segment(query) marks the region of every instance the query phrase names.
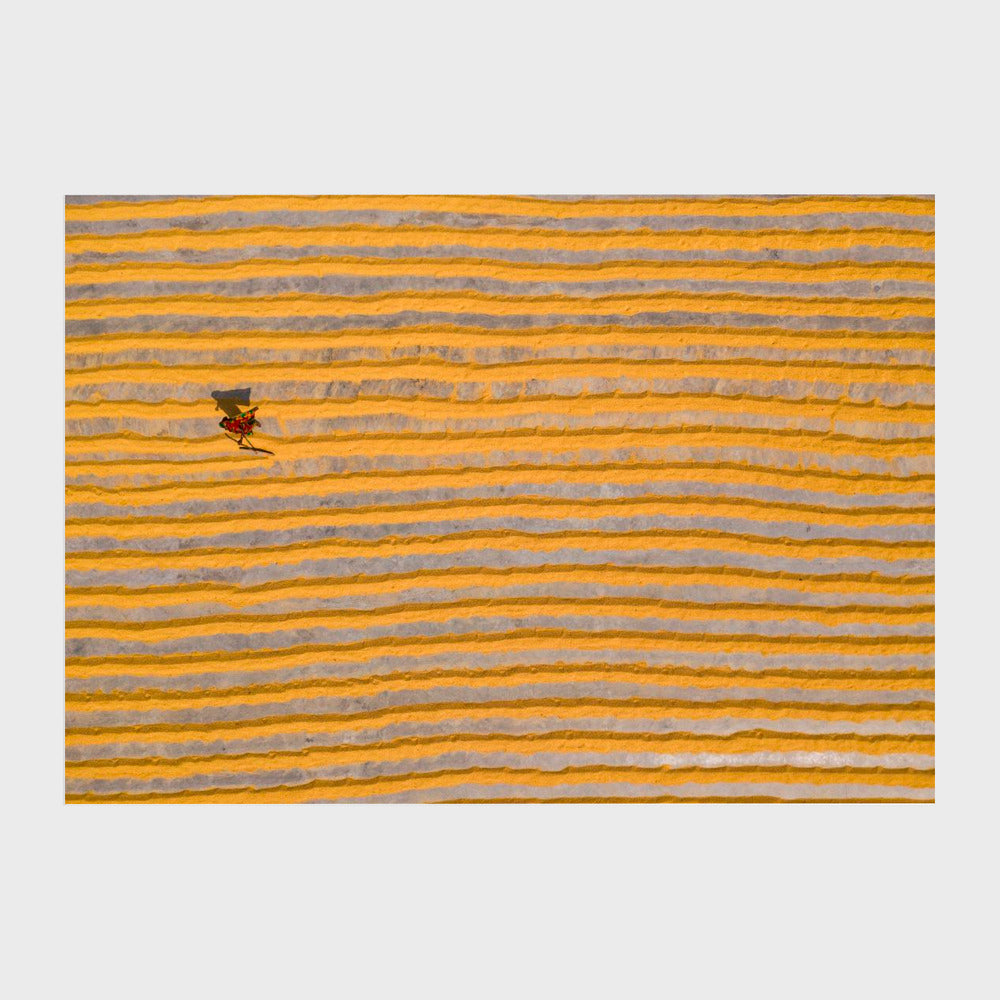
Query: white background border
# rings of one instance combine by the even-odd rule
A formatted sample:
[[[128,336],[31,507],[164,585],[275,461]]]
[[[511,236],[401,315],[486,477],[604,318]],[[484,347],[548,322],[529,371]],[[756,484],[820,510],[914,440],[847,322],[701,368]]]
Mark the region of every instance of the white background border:
[[[5,628],[4,829],[5,976],[10,996],[295,996],[310,989],[343,996],[628,996],[651,990],[688,997],[977,996],[986,993],[997,874],[986,815],[994,795],[997,651],[987,638],[995,607],[997,439],[996,257],[995,55],[982,4],[889,3],[686,5],[552,3],[363,5],[176,2],[165,7],[95,2],[25,6],[6,14],[1,71],[6,102],[3,362],[19,377],[4,379]],[[940,689],[938,803],[932,806],[223,807],[69,807],[62,804],[62,197],[68,193],[931,193],[938,196],[939,441],[938,680]]]

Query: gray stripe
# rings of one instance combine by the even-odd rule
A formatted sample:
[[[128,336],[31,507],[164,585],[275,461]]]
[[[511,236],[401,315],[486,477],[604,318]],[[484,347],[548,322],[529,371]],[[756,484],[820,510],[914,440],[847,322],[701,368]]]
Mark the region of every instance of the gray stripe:
[[[356,381],[334,380],[267,381],[255,387],[254,397],[256,404],[294,400],[372,398],[382,400],[436,399],[456,402],[500,400],[624,396],[673,396],[687,394],[709,394],[722,397],[746,396],[792,400],[819,399],[834,401],[877,402],[891,406],[910,402],[929,405],[934,403],[934,385],[925,383],[808,381],[786,379],[774,380],[689,377],[674,379],[591,376],[587,377],[518,380],[460,381],[402,378],[373,378]],[[213,383],[208,372],[203,382],[143,383],[118,381],[89,383],[67,387],[66,400],[88,402],[98,393],[106,400],[148,402],[185,401],[206,403],[205,417],[215,408],[207,388],[222,381],[225,373],[218,372]]]
[[[308,611],[367,610],[415,604],[437,604],[471,600],[493,601],[511,598],[569,598],[585,600],[608,599],[627,600],[636,598],[704,604],[792,605],[806,607],[842,607],[899,608],[935,604],[932,594],[839,593],[802,591],[777,587],[754,588],[705,585],[673,586],[646,585],[632,586],[598,583],[554,580],[536,584],[511,586],[481,586],[452,589],[437,587],[414,587],[374,594],[337,597],[323,596],[268,601],[268,593],[244,594],[232,601],[192,601],[188,595],[177,595],[175,605],[116,608],[98,603],[65,608],[66,621],[151,622],[235,614],[254,616]]]
[[[911,720],[823,720],[808,718],[757,718],[673,719],[668,717],[626,718],[600,715],[588,718],[539,716],[531,719],[496,718],[486,719],[451,718],[433,722],[398,722],[371,729],[332,729],[326,732],[291,733],[246,739],[207,739],[176,742],[136,741],[96,744],[69,744],[66,748],[66,761],[78,762],[117,759],[156,758],[173,759],[186,756],[286,752],[342,746],[364,746],[413,737],[445,737],[455,734],[477,734],[518,735],[575,732],[619,733],[625,735],[690,733],[699,735],[724,737],[742,734],[759,737],[761,732],[830,735],[875,735],[888,736],[933,735],[934,723]],[[922,745],[914,743],[915,751]]]
[[[627,204],[646,201],[673,201],[745,203],[803,201],[828,197],[849,201],[905,198],[913,202],[924,202],[933,211],[934,194],[919,194],[901,195],[888,193],[868,192],[846,195],[786,194],[742,194],[738,195],[674,193],[650,193],[638,194],[634,193],[564,194],[523,194],[498,196],[542,203],[547,201],[570,204],[600,201],[615,201]],[[185,199],[202,199],[216,205],[245,195],[195,194],[189,193],[160,195],[65,195],[66,204],[88,204],[104,202],[146,202]],[[477,198],[482,196],[469,195],[457,197]]]
[[[267,703],[235,704],[196,708],[95,711],[67,711],[66,727],[127,727],[158,724],[207,724],[224,721],[242,721],[302,715],[357,715],[390,708],[430,706],[440,704],[497,705],[502,709],[506,703],[538,699],[570,699],[621,700],[625,705],[641,699],[675,701],[693,704],[706,704],[753,701],[785,705],[791,703],[821,706],[848,704],[858,705],[903,706],[934,701],[934,692],[929,690],[843,690],[730,686],[703,688],[639,683],[586,681],[582,682],[531,683],[491,687],[451,685],[420,690],[404,689],[389,690],[367,696],[294,698]]]
[[[390,247],[362,247],[331,244],[295,247],[262,244],[244,245],[205,250],[185,248],[162,250],[66,253],[66,266],[131,262],[166,263],[221,263],[252,259],[274,259],[295,260],[316,257],[446,259],[458,258],[556,264],[597,264],[608,262],[643,260],[667,262],[701,261],[819,263],[844,261],[861,263],[906,261],[934,263],[934,250],[921,248],[856,246],[811,250],[766,249],[762,250],[714,249],[680,250],[620,249],[605,248],[600,250],[516,249],[505,247],[471,247],[460,243],[415,247],[402,244]]]
[[[606,358],[614,359],[695,361],[733,359],[775,360],[791,363],[818,361],[873,365],[915,365],[933,367],[935,353],[929,350],[836,348],[806,350],[756,346],[584,344],[550,347],[509,345],[468,349],[456,347],[430,345],[323,348],[191,350],[174,350],[159,347],[66,355],[66,369],[73,371],[99,369],[112,365],[158,364],[169,365],[227,365],[239,367],[257,363],[330,364],[335,362],[388,361],[399,362],[422,359],[433,359],[453,363],[492,365],[549,359]]]
[[[706,294],[715,293],[791,297],[833,297],[864,298],[911,297],[934,298],[934,283],[892,280],[873,282],[856,280],[806,283],[798,282],[647,278],[597,281],[515,281],[469,276],[413,276],[296,275],[290,276],[208,281],[170,281],[156,280],[66,285],[65,292],[66,301],[182,295],[265,296],[293,293],[335,295],[366,295],[389,291],[414,291],[473,290],[500,295],[525,296],[555,295],[588,297],[632,292],[640,294],[662,291],[683,291]]]
[[[149,195],[65,195],[65,205],[85,205],[105,203],[135,203],[172,200],[182,198],[204,198],[213,196],[199,195],[175,195],[171,194]]]
[[[734,463],[766,468],[771,471],[796,470],[889,476],[904,478],[934,474],[933,455],[900,456],[879,458],[863,454],[844,454],[775,448],[698,446],[599,448],[583,447],[567,451],[487,450],[451,454],[411,455],[394,454],[350,454],[342,457],[320,456],[283,460],[273,457],[266,462],[270,479],[307,477],[331,473],[513,468],[518,467],[604,466],[609,464]],[[175,481],[246,479],[243,467],[235,466],[213,471],[199,468],[217,461],[220,455],[206,460],[180,451],[169,459],[171,464],[144,475],[122,471],[116,476],[99,476],[91,473],[71,475],[77,465],[101,464],[67,460],[67,482],[140,486],[171,476]],[[124,469],[120,460],[107,461],[108,468]],[[155,460],[145,463],[140,457],[129,464],[156,464]],[[379,442],[383,449],[392,446],[386,442]],[[258,455],[249,460],[263,461]],[[241,458],[234,449],[233,457]]]
[[[411,653],[379,655],[359,660],[315,663],[277,669],[189,673],[172,676],[121,673],[103,674],[89,673],[85,678],[66,678],[66,691],[196,690],[209,687],[224,688],[262,683],[279,684],[293,681],[382,676],[406,672],[428,672],[446,670],[488,670],[496,668],[587,664],[769,671],[773,670],[874,672],[934,669],[934,655],[877,653],[865,654],[727,652],[713,653],[670,650],[631,650],[623,639],[606,648],[577,650],[566,642],[554,650],[543,645],[531,650],[491,653],[472,651],[415,655]]]
[[[671,785],[614,782],[604,783],[573,783],[544,787],[518,784],[513,781],[501,785],[468,783],[408,791],[379,793],[333,800],[324,799],[321,789],[311,802],[368,803],[448,802],[454,800],[521,800],[590,799],[597,803],[620,798],[652,798],[667,797],[696,800],[704,798],[774,798],[790,801],[869,799],[903,799],[915,801],[934,801],[934,789],[891,785],[876,785],[845,782],[813,785],[800,783],[768,782],[737,783],[693,782]]]
[[[112,316],[102,319],[66,320],[67,337],[129,332],[280,331],[331,331],[347,329],[388,329],[439,324],[490,329],[548,328],[569,325],[577,327],[614,325],[627,327],[672,326],[760,327],[803,330],[851,330],[875,332],[934,332],[934,320],[928,317],[910,316],[890,319],[862,316],[793,316],[769,313],[731,312],[653,311],[625,314],[524,314],[454,313],[426,310],[403,310],[395,313],[376,315],[333,315],[270,317],[185,314]]]
[[[465,551],[382,557],[342,557],[299,561],[295,563],[216,567],[194,566],[187,568],[145,568],[130,570],[68,570],[65,578],[68,587],[119,586],[134,588],[210,582],[235,583],[247,587],[278,580],[305,579],[312,577],[366,577],[440,569],[576,565],[601,566],[722,567],[760,571],[827,575],[848,574],[876,574],[897,578],[934,575],[934,559],[906,559],[884,560],[864,557],[794,558],[748,554],[737,551],[659,549],[652,546],[638,550],[583,550],[564,547],[554,552],[535,552],[516,546],[496,548],[482,543]]]
[[[68,638],[65,643],[66,657],[85,657],[134,655],[153,656],[220,651],[235,652],[258,652],[264,650],[285,650],[301,646],[357,644],[392,639],[412,639],[488,635],[499,636],[518,631],[566,631],[604,636],[620,632],[633,636],[640,633],[692,635],[696,637],[729,636],[819,638],[851,637],[916,639],[934,636],[933,623],[881,624],[826,624],[783,617],[769,620],[721,619],[682,619],[651,615],[647,616],[572,614],[511,614],[499,617],[469,615],[438,622],[418,621],[359,627],[326,628],[317,626],[248,633],[226,632],[147,642],[132,640],[83,637]]]
[[[146,778],[111,777],[104,779],[66,779],[66,794],[90,792],[97,794],[167,792],[216,788],[257,788],[292,787],[316,780],[358,779],[476,768],[512,768],[559,772],[569,767],[623,767],[655,770],[694,767],[717,769],[736,767],[790,767],[828,769],[855,767],[898,769],[908,768],[933,769],[933,757],[919,754],[878,755],[872,754],[817,752],[722,754],[625,753],[619,752],[535,753],[475,752],[454,751],[434,756],[393,761],[376,761],[314,767],[194,774],[171,778]]]
[[[390,471],[404,472],[522,467],[603,466],[618,464],[722,463],[747,465],[775,471],[809,469],[815,472],[880,475],[903,478],[934,474],[934,458],[930,455],[883,458],[785,449],[674,446],[659,448],[632,447],[613,449],[580,448],[572,451],[538,451],[488,450],[447,455],[351,454],[344,457],[311,457],[285,461],[253,455],[251,462],[264,462],[270,479],[318,476],[327,474]],[[67,483],[75,485],[137,486],[210,480],[214,482],[247,478],[245,462],[215,471],[205,470],[196,458],[189,460],[181,453],[173,464],[143,474],[127,471],[120,463],[108,462],[108,468],[118,470],[114,475],[74,472],[74,462],[66,462]]]
[[[233,211],[207,214],[107,220],[70,221],[65,223],[66,235],[103,235],[180,230],[202,232],[264,227],[311,228],[362,226],[384,229],[399,227],[439,227],[463,230],[490,229],[543,230],[555,233],[624,232],[686,232],[701,230],[748,232],[763,230],[802,232],[814,230],[854,230],[887,228],[910,232],[934,232],[934,216],[872,212],[853,212],[768,216],[669,215],[621,216],[598,215],[574,218],[557,218],[539,215],[442,212],[438,211],[334,210],[308,211],[266,210],[257,212]]]
[[[629,602],[636,597],[672,602],[686,602],[679,592],[693,590],[697,588],[608,587],[595,584],[565,584],[489,588],[460,588],[456,590],[419,590],[340,598],[301,598],[282,600],[260,601],[253,594],[237,602],[192,602],[163,606],[123,608],[99,604],[74,606],[66,609],[66,622],[100,622],[103,626],[118,623],[176,623],[204,617],[239,617],[251,626],[260,615],[289,615],[348,610],[373,610],[420,605],[446,605],[456,601],[480,601],[485,604],[508,599],[536,597],[541,601],[559,599],[595,600],[601,597]],[[934,607],[933,595],[805,594],[789,590],[783,605],[808,608],[839,607],[863,608],[889,612],[916,607]],[[728,601],[732,595],[721,592],[727,588],[701,588],[718,592],[694,603],[700,605]],[[763,597],[738,603],[767,606]],[[656,597],[635,591],[653,592]],[[185,595],[178,595],[177,600],[182,602]],[[750,593],[775,593],[770,590]]]
[[[361,507],[446,501],[503,499],[512,502],[538,497],[561,499],[678,498],[750,499],[840,508],[863,507],[875,511],[883,507],[933,507],[935,493],[923,492],[875,494],[842,493],[746,484],[651,480],[635,484],[622,484],[607,482],[581,483],[510,483],[493,486],[445,487],[391,491],[386,490],[324,494],[307,493],[299,496],[260,498],[248,495],[230,499],[191,500],[136,506],[134,496],[122,501],[130,515],[150,517],[186,517],[211,513],[245,513],[263,511],[293,511],[329,508],[345,510]],[[122,517],[123,505],[112,502],[66,504],[66,518]]]
[[[280,425],[265,416],[262,425],[269,436],[278,440],[297,437],[314,438],[338,433],[424,433],[455,434],[473,431],[505,431],[515,429],[617,428],[644,429],[663,427],[726,427],[831,432],[830,417],[780,416],[758,413],[722,413],[711,410],[686,410],[669,412],[595,413],[570,417],[563,413],[529,413],[490,418],[468,418],[430,419],[389,411],[374,415],[282,420]],[[192,442],[221,441],[218,421],[213,417],[172,420],[155,420],[127,417],[105,417],[66,421],[66,436],[87,437],[131,430],[150,441],[167,436]],[[833,421],[832,431],[836,434],[881,441],[935,436],[934,422]],[[110,445],[104,441],[93,441],[94,452],[73,452],[73,459],[92,456],[96,459],[110,456]],[[175,441],[168,444],[174,449],[171,459],[177,454]]]
[[[440,537],[477,531],[514,531],[542,535],[582,532],[623,533],[665,531],[691,534],[708,531],[746,537],[804,540],[821,539],[933,542],[934,525],[826,525],[822,522],[772,521],[724,517],[652,515],[638,515],[629,517],[479,517],[437,520],[424,517],[408,523],[349,525],[310,525],[294,528],[219,532],[187,537],[118,537],[111,535],[70,536],[65,542],[67,552],[125,551],[172,552],[221,547],[240,549],[281,546],[327,539],[349,539],[361,541],[382,541],[387,539]]]

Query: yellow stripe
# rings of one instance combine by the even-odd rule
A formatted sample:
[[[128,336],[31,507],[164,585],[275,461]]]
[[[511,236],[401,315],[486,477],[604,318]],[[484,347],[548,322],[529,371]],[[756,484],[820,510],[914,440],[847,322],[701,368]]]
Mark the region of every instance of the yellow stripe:
[[[397,455],[404,444],[408,456],[414,459],[528,449],[561,454],[571,449],[605,449],[687,447],[798,449],[810,455],[888,456],[926,456],[934,454],[933,438],[886,441],[794,429],[750,429],[694,425],[637,429],[617,427],[601,428],[515,428],[493,431],[368,433],[321,436],[300,440],[273,437],[256,432],[253,443],[277,451],[284,462],[306,457],[343,458],[361,455],[371,460],[389,454]],[[163,457],[141,462],[141,457],[154,448],[115,445],[96,442],[83,450],[67,445],[67,472],[76,475],[127,465],[136,474],[169,468],[202,472],[222,470],[233,462],[246,460],[222,434],[205,444],[185,445],[182,451],[164,443],[155,450]],[[76,457],[91,455],[96,451],[106,457],[103,463]]]
[[[934,332],[901,332],[885,333],[849,330],[798,330],[775,327],[677,326],[672,327],[603,325],[579,326],[568,324],[510,329],[494,329],[463,326],[410,323],[392,329],[391,346],[426,346],[432,339],[436,346],[471,348],[527,345],[542,341],[547,346],[611,345],[676,347],[705,345],[739,347],[770,346],[790,350],[861,348],[884,350],[888,347],[933,350]],[[228,349],[245,347],[259,349],[326,349],[331,346],[330,333],[306,333],[288,330],[171,332],[153,330],[70,337],[66,342],[67,354],[106,353],[119,350],[178,349]],[[386,330],[354,328],[336,331],[336,346],[373,348],[386,337]]]
[[[66,371],[67,387],[91,384],[106,379],[121,383],[162,384],[192,383],[215,384],[219,378],[251,378],[260,383],[262,374],[267,383],[283,381],[362,381],[367,378],[417,379],[434,377],[450,380],[533,378],[613,377],[636,377],[653,371],[653,377],[678,380],[686,378],[773,379],[777,369],[791,379],[832,379],[837,373],[852,374],[860,371],[869,373],[867,378],[904,384],[934,384],[933,367],[898,364],[867,364],[815,361],[771,361],[751,359],[715,360],[634,359],[622,358],[549,359],[487,364],[468,362],[449,363],[435,357],[420,360],[311,363],[264,363],[249,365],[171,365],[132,363]]]
[[[158,250],[201,250],[259,245],[297,247],[327,245],[342,247],[434,247],[451,244],[471,248],[602,250],[792,250],[796,249],[819,250],[861,247],[895,247],[934,250],[934,233],[885,229],[794,232],[786,230],[746,231],[626,232],[588,232],[576,233],[483,228],[473,230],[438,227],[367,227],[355,226],[304,228],[264,226],[210,232],[174,230],[104,235],[84,234],[66,236],[65,251],[71,254],[91,252],[112,253]]]
[[[743,313],[782,316],[850,316],[890,318],[921,318],[934,316],[934,300],[923,298],[852,299],[837,297],[789,297],[734,294],[675,292],[578,297],[559,295],[531,296],[504,296],[472,291],[392,292],[351,296],[296,293],[253,297],[200,295],[67,300],[65,311],[68,320],[91,320],[142,315],[192,314],[205,316],[252,317],[382,315],[417,309],[433,312],[460,313],[483,313],[496,316],[534,314],[579,316],[632,314],[660,311],[690,311],[708,313]]]
[[[297,437],[276,437],[257,431],[254,436],[257,443],[280,449],[283,458],[305,455],[330,455],[335,448],[328,449],[322,446],[362,442],[373,445],[389,440],[413,442],[412,455],[424,453],[432,442],[493,441],[499,439],[568,438],[571,444],[579,436],[617,439],[630,435],[649,435],[653,444],[662,445],[664,437],[686,433],[685,442],[711,433],[740,435],[740,444],[750,435],[768,441],[768,447],[791,446],[805,442],[805,446],[829,445],[833,452],[876,454],[882,449],[893,448],[892,454],[930,454],[933,450],[933,425],[925,425],[920,429],[928,432],[914,437],[896,437],[886,440],[863,434],[827,433],[816,430],[796,428],[746,428],[707,424],[641,428],[605,427],[512,427],[479,431],[407,431],[390,434],[377,431]],[[130,460],[148,457],[155,461],[173,461],[177,455],[184,455],[186,460],[175,463],[182,466],[197,460],[234,457],[234,451],[223,435],[214,434],[210,437],[184,438],[158,434],[152,437],[126,432],[66,437],[65,442],[66,454],[73,462]]]
[[[597,215],[627,217],[651,215],[784,216],[841,212],[880,212],[933,217],[935,204],[933,198],[901,197],[810,196],[776,200],[751,197],[730,197],[714,199],[671,198],[617,199],[610,198],[571,202],[513,196],[423,195],[385,196],[217,196],[197,198],[153,199],[147,202],[106,203],[65,206],[66,222],[79,221],[161,218],[193,214],[209,215],[221,212],[300,211],[408,211],[528,215],[561,218],[584,218]]]
[[[279,422],[327,417],[401,415],[425,420],[494,418],[509,418],[538,414],[557,414],[577,417],[608,413],[675,413],[683,411],[838,419],[875,422],[933,422],[933,405],[911,403],[889,406],[876,402],[856,402],[848,400],[757,398],[681,392],[670,395],[647,393],[641,395],[599,394],[564,397],[542,396],[529,399],[447,400],[412,398],[374,399],[370,396],[353,399],[269,400],[266,394],[254,393],[255,404],[275,406],[269,415]],[[140,418],[160,422],[201,417],[215,425],[222,415],[210,393],[203,400],[146,402],[137,400],[75,400],[65,403],[66,420],[111,417]],[[268,419],[269,414],[262,408],[257,416]]]
[[[506,261],[463,257],[419,259],[408,257],[394,259],[321,256],[293,259],[265,257],[237,262],[122,262],[114,264],[78,264],[66,268],[67,286],[145,281],[236,281],[248,279],[342,275],[370,277],[392,277],[413,276],[438,278],[475,277],[514,281],[544,281],[679,280],[795,282],[812,283],[846,281],[887,281],[934,282],[934,264],[915,261],[802,263],[769,261],[749,262],[725,261],[637,261],[576,264]]]

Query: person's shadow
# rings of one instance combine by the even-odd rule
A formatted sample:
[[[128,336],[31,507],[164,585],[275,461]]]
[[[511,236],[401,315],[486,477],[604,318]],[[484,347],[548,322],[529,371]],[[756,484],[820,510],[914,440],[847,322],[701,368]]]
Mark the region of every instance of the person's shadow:
[[[251,393],[251,389],[248,387],[229,390],[218,390],[211,393],[212,398],[216,401],[216,409],[221,409],[229,419],[237,416],[242,412],[249,408]],[[237,442],[241,449],[273,455],[274,453],[266,449],[258,448],[252,445]]]
[[[221,409],[227,417],[234,417],[250,406],[251,389],[247,387],[242,389],[222,390],[212,391],[211,396],[216,402],[216,409]]]

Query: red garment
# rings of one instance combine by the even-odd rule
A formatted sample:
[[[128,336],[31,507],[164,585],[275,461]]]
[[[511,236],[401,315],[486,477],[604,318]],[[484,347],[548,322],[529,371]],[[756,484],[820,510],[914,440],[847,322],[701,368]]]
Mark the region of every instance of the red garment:
[[[253,416],[259,407],[253,407],[253,408],[234,417],[225,417],[220,422],[220,427],[229,432],[237,435],[242,438],[243,437],[252,435],[254,426],[260,426],[260,422]]]

